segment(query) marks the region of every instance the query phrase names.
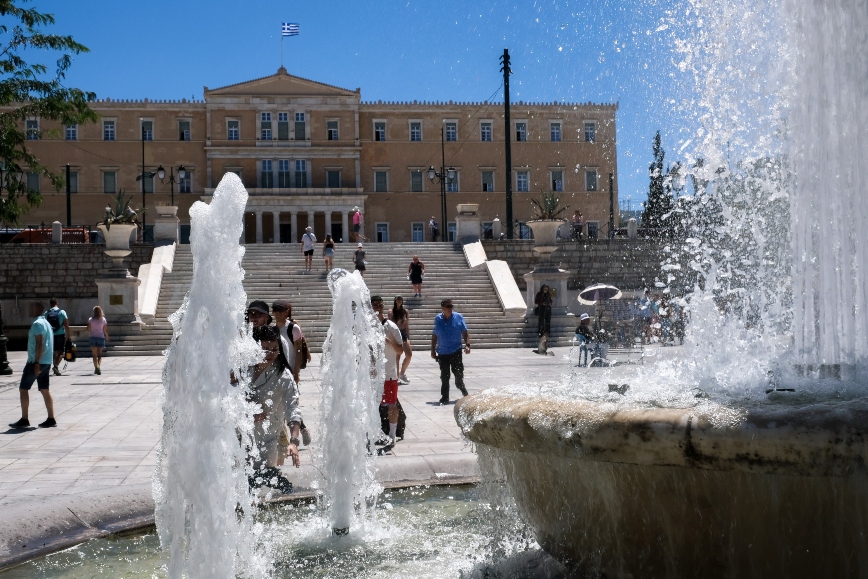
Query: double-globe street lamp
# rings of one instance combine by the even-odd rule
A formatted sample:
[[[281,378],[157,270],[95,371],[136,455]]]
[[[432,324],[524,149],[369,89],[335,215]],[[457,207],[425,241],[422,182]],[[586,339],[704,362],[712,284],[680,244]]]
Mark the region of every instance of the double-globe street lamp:
[[[146,189],[144,180],[147,178],[153,179],[155,176],[160,179],[161,183],[165,183],[165,168],[160,164],[155,172],[149,172],[145,170],[145,146],[146,136],[146,131],[143,123],[141,136],[142,148],[142,171],[140,175],[136,177],[136,181],[142,180],[142,208],[146,208]],[[183,181],[186,176],[186,168],[181,164],[178,168],[178,177],[177,181],[174,174],[174,167],[170,167],[170,175],[169,179],[171,194],[171,205],[174,206],[174,188],[175,182]],[[145,213],[143,210],[142,217],[142,242],[145,242],[146,222]]]
[[[455,181],[456,173],[455,168],[451,166],[446,169],[445,162],[445,142],[444,127],[441,126],[441,166],[439,172],[435,170],[434,166],[429,166],[428,173],[429,180],[433,183],[437,180],[439,182],[441,191],[441,209],[442,213],[441,220],[441,237],[444,242],[448,241],[448,233],[446,195],[446,185]]]

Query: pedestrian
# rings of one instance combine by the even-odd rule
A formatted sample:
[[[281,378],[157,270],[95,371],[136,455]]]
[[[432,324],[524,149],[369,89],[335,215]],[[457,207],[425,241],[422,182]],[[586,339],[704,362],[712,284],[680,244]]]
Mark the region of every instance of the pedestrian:
[[[418,255],[414,255],[412,260],[408,268],[408,278],[413,286],[414,292],[414,297],[422,297],[421,293],[424,273],[425,273],[425,266],[423,262],[419,260]]]
[[[406,377],[406,371],[411,361],[412,355],[412,347],[409,338],[409,314],[403,305],[403,300],[402,296],[396,296],[393,303],[393,307],[389,312],[389,318],[397,326],[400,331],[402,340],[402,349],[404,357],[403,362],[400,361],[400,354],[398,360],[400,368],[398,379],[401,384],[407,384],[411,381]]]
[[[93,315],[88,320],[89,344],[91,349],[95,374],[101,375],[101,365],[102,353],[109,339],[109,333],[106,319],[100,306],[93,307]]]
[[[384,316],[384,302],[382,297],[374,295],[370,299],[371,305],[383,327],[385,331],[385,364],[384,389],[381,404],[388,407],[389,436],[390,440],[389,444],[394,445],[397,441],[397,429],[399,414],[397,405],[398,399],[398,382],[397,363],[402,351],[402,338],[400,330],[396,324]]]
[[[535,297],[535,301],[538,317],[538,337],[551,334],[550,333],[552,306],[553,300],[550,291],[550,286],[544,283]]]
[[[580,210],[576,210],[573,216],[571,221],[572,229],[572,234],[573,240],[581,240],[582,236],[583,222],[583,218]]]
[[[305,228],[305,233],[302,237],[302,251],[305,258],[305,271],[311,271],[312,267],[314,248],[315,250],[316,239],[311,226]]]
[[[328,273],[333,267],[333,260],[335,251],[334,248],[334,242],[331,235],[327,234],[323,243],[323,254],[326,270]]]
[[[439,401],[441,405],[449,404],[449,389],[450,369],[455,378],[455,385],[464,397],[468,395],[463,378],[464,371],[461,342],[463,336],[464,344],[464,353],[470,354],[471,349],[468,331],[462,315],[453,311],[453,305],[451,299],[443,299],[441,303],[441,313],[435,317],[431,344],[431,357],[438,361],[440,367],[441,381],[441,397]]]
[[[595,343],[595,337],[593,331],[590,326],[591,319],[588,313],[582,313],[580,317],[580,323],[576,330],[575,338],[579,345],[579,366],[588,366],[588,353]],[[582,355],[584,352],[584,362],[582,362]]]
[[[304,335],[302,329],[292,317],[292,306],[288,300],[277,300],[271,305],[275,320],[275,325],[281,333],[281,342],[289,367],[300,393],[300,372],[312,359],[309,351],[306,347]],[[302,419],[300,419],[300,430],[303,444],[307,447],[311,441],[311,435]]]
[[[433,215],[429,222],[429,227],[431,234],[432,242],[436,242],[438,240],[439,232],[439,226]]]
[[[53,328],[43,315],[45,311],[42,302],[32,302],[28,309],[29,315],[34,318],[28,334],[27,353],[27,361],[23,369],[19,388],[19,392],[22,415],[20,420],[9,425],[16,430],[30,427],[29,416],[29,391],[35,381],[38,385],[38,389],[43,398],[48,415],[47,420],[37,425],[42,428],[54,427],[57,425],[54,415],[53,399],[49,390],[49,370],[52,365],[53,343],[54,337]]]
[[[353,208],[353,228],[355,241],[359,241],[361,239],[365,241],[369,240],[363,235],[364,225],[364,221],[363,214],[357,206]]]
[[[363,244],[359,243],[356,250],[353,255],[355,265],[355,269],[360,272],[363,278],[366,268],[366,252],[364,251]]]
[[[52,328],[53,332],[53,363],[52,368],[54,375],[58,376],[62,375],[59,369],[59,364],[63,357],[66,343],[70,335],[70,331],[67,313],[58,307],[58,300],[54,298],[49,299],[50,308],[44,314],[44,316]]]

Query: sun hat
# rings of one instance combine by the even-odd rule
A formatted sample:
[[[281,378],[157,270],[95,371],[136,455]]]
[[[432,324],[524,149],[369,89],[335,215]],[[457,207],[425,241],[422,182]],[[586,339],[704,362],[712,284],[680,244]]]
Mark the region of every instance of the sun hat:
[[[251,302],[246,311],[256,311],[261,313],[268,314],[269,312],[269,308],[268,304],[264,301],[260,300],[256,300]]]
[[[363,246],[363,244],[362,243],[358,243],[357,247],[362,248]]]
[[[307,226],[305,230],[308,231],[312,231],[312,227],[308,226]]]
[[[582,313],[580,317],[580,321],[581,320],[589,319],[590,318],[589,314],[585,313]]]

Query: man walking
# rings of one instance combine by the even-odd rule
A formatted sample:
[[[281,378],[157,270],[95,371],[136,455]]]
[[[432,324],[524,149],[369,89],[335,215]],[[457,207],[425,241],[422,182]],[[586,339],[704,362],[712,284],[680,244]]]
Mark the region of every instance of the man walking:
[[[53,340],[54,336],[52,327],[43,316],[44,308],[42,303],[34,302],[29,305],[29,315],[34,318],[28,335],[27,362],[23,369],[19,389],[22,416],[20,420],[9,425],[13,428],[21,429],[30,427],[29,416],[29,392],[34,382],[37,382],[39,392],[42,394],[48,414],[48,419],[38,426],[43,428],[56,427],[56,422],[54,417],[53,400],[49,390],[49,369],[52,363]]]
[[[397,364],[398,358],[403,352],[402,345],[403,341],[400,331],[395,323],[384,316],[384,303],[382,297],[374,295],[370,299],[372,308],[376,314],[385,331],[385,364],[384,389],[381,404],[388,407],[389,436],[390,440],[389,444],[394,445],[397,440],[397,429],[399,414],[397,406],[398,398],[398,375]]]
[[[432,242],[436,242],[438,238],[439,232],[439,227],[436,221],[434,215],[429,222],[429,226],[431,233],[432,238]]]
[[[441,405],[449,404],[449,391],[450,369],[455,378],[455,385],[464,397],[468,395],[463,378],[464,371],[461,342],[463,337],[464,343],[464,353],[469,354],[471,350],[468,331],[462,315],[453,311],[453,305],[451,299],[443,299],[441,303],[441,312],[435,318],[431,344],[431,356],[439,362],[441,377],[441,397],[439,401]]]
[[[305,233],[302,237],[302,249],[305,259],[305,270],[309,272],[312,267],[313,255],[316,242],[316,238],[312,231],[312,227],[308,226]]]
[[[66,312],[58,307],[58,302],[56,298],[49,299],[50,309],[44,313],[44,317],[49,323],[53,331],[53,364],[52,368],[55,376],[60,376],[59,364],[63,356],[66,342],[71,334]]]

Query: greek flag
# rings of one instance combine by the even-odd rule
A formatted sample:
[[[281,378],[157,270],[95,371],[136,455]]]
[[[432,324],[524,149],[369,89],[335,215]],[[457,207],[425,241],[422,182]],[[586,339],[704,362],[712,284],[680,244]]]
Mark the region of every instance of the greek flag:
[[[293,36],[299,34],[299,24],[295,23],[282,23],[282,36]]]

